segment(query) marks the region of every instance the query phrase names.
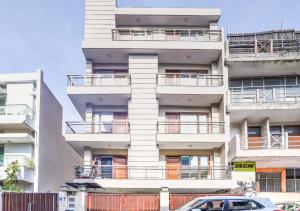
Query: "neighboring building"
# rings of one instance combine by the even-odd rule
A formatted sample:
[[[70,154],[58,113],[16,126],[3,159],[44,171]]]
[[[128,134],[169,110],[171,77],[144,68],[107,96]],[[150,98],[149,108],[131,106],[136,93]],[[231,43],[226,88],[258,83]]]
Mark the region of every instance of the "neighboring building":
[[[0,167],[0,180],[5,179],[6,175],[4,171],[9,164],[14,161],[19,161],[21,172],[19,176],[20,183],[25,190],[31,192],[55,192],[59,191],[62,184],[73,176],[72,167],[80,162],[80,158],[74,150],[66,144],[62,135],[62,107],[43,81],[43,73],[39,69],[37,72],[31,73],[0,74]]]
[[[100,0],[96,1],[86,0],[85,34],[82,47],[87,63],[84,75],[69,75],[67,93],[82,118],[82,122],[67,122],[66,140],[85,159],[81,166],[75,169],[76,176],[75,183],[96,183],[104,188],[106,193],[158,193],[163,189],[168,193],[213,193],[230,190],[233,185],[227,163],[227,142],[229,135],[228,118],[225,111],[228,82],[227,71],[224,67],[224,47],[223,32],[218,23],[220,16],[220,9],[170,8],[117,8],[115,0]]]
[[[230,115],[231,130],[230,153],[230,161],[256,161],[256,190],[259,192],[268,192],[267,196],[274,196],[269,192],[294,192],[291,194],[277,194],[277,198],[281,200],[293,200],[293,197],[300,198],[300,194],[293,194],[296,192],[300,192],[300,102],[300,33],[293,30],[279,30],[256,33],[240,34],[229,34],[227,46],[227,60],[229,79],[228,111]]]

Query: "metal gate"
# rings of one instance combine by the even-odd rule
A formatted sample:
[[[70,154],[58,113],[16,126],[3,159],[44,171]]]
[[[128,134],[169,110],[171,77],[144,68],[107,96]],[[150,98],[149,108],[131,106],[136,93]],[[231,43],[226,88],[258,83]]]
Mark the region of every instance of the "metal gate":
[[[58,211],[58,203],[57,199],[58,195],[57,193],[9,193],[5,192],[3,193],[2,194],[2,211]]]
[[[101,194],[89,193],[87,196],[87,211],[159,211],[159,195],[157,194]]]
[[[169,205],[170,207],[170,211],[174,211],[174,210],[179,208],[188,202],[194,199],[199,197],[210,196],[241,196],[241,194],[170,194],[170,201]]]

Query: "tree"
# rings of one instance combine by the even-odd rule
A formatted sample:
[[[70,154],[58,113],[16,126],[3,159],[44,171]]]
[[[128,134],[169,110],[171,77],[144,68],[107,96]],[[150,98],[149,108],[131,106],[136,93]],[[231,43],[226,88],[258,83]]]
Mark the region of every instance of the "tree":
[[[4,181],[3,182],[3,190],[10,191],[19,192],[23,192],[23,190],[19,185],[18,177],[21,172],[20,166],[18,162],[19,161],[14,161],[8,165],[5,171],[7,175]]]

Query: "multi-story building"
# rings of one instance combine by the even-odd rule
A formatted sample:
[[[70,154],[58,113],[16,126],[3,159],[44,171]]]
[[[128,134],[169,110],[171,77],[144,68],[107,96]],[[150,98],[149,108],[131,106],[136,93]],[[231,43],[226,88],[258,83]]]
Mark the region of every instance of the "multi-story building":
[[[118,8],[115,0],[100,0],[96,1],[86,0],[85,32],[82,46],[86,61],[86,69],[84,75],[69,75],[67,93],[82,118],[81,122],[67,122],[66,140],[85,159],[81,166],[75,168],[75,183],[96,183],[105,189],[105,193],[158,193],[163,189],[166,193],[212,193],[229,190],[233,185],[227,165],[227,157],[229,130],[226,112],[226,98],[228,83],[227,71],[224,65],[224,47],[223,32],[218,23],[220,16],[220,9],[172,8]]]
[[[231,161],[256,161],[256,182],[255,187],[258,192],[267,192],[267,195],[282,200],[295,200],[300,198],[299,194],[295,194],[295,192],[300,192],[300,170],[299,166],[300,158],[300,43],[300,33],[294,30],[281,30],[273,31],[244,34],[232,34],[228,35],[227,51],[227,61],[229,75],[228,108],[231,126],[230,157]],[[285,194],[285,192],[293,192],[293,194]],[[281,194],[269,193],[271,192],[278,192]]]
[[[58,191],[64,182],[72,178],[72,166],[80,162],[80,158],[74,150],[66,144],[62,135],[62,107],[43,81],[43,74],[40,70],[32,73],[0,74],[0,178],[2,182],[7,176],[5,170],[11,162],[17,161],[19,165],[20,171],[18,175],[18,179],[21,186],[25,191],[38,192]]]

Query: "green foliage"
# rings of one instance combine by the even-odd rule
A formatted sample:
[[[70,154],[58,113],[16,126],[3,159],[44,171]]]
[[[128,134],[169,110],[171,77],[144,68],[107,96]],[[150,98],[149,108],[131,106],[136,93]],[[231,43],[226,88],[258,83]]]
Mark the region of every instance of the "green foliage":
[[[19,186],[18,176],[21,172],[20,166],[18,162],[19,161],[15,161],[11,163],[7,166],[7,167],[5,171],[7,175],[4,181],[3,182],[3,190],[6,191],[21,192],[25,191]]]

